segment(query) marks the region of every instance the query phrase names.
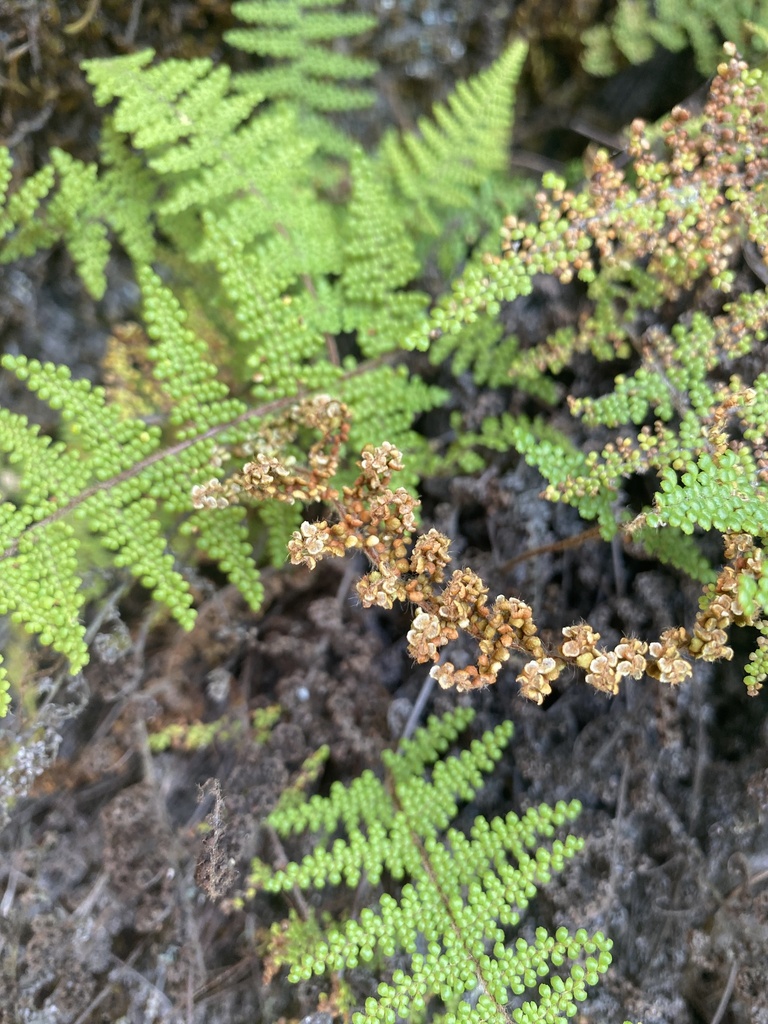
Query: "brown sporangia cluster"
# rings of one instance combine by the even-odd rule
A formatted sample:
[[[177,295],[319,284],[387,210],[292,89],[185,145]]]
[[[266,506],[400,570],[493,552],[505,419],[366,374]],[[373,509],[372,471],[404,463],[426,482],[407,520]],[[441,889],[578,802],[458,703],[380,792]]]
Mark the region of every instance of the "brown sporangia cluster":
[[[649,643],[625,636],[613,650],[599,646],[600,635],[587,624],[570,625],[562,629],[563,641],[554,651],[546,651],[537,633],[530,606],[520,599],[500,596],[488,604],[488,589],[471,569],[458,569],[447,575],[450,558],[448,537],[433,529],[419,537],[411,547],[416,501],[401,489],[391,490],[391,474],[402,467],[401,454],[390,444],[363,452],[360,477],[334,501],[341,514],[337,523],[304,523],[288,545],[292,563],[314,566],[320,558],[354,549],[365,551],[374,567],[356,585],[363,605],[390,608],[396,600],[408,602],[417,609],[408,636],[410,654],[417,662],[439,662],[442,648],[464,631],[476,640],[480,651],[476,664],[460,670],[451,663],[435,664],[431,672],[441,685],[463,691],[492,684],[513,651],[529,658],[518,676],[522,694],[540,704],[551,691],[553,682],[569,666],[582,669],[589,684],[607,694],[617,694],[622,678],[649,676],[674,685],[692,675],[692,658],[713,661],[732,658],[733,652],[726,642],[729,625],[749,622],[736,597],[738,573],[746,572],[758,579],[762,573],[761,553],[748,535],[727,536],[726,557],[733,563],[725,565],[716,583],[705,592],[692,631],[677,627],[664,631],[658,641]]]
[[[618,165],[604,149],[597,153],[586,189],[575,193],[559,184],[551,191],[537,194],[539,232],[535,234],[515,216],[507,217],[502,233],[504,251],[526,261],[532,269],[557,274],[562,281],[570,281],[575,274],[597,273],[597,259],[621,266],[645,265],[649,277],[663,283],[669,299],[701,274],[709,274],[725,292],[730,288],[727,277],[744,234],[759,247],[765,243],[764,193],[760,184],[768,172],[766,107],[758,78],[751,75],[731,44],[725,44],[729,60],[720,64],[701,115],[696,118],[684,107],[675,107],[661,126],[658,140],[641,119],[631,123],[626,154],[631,158],[630,171]],[[668,155],[660,157],[656,142],[662,142]]]
[[[624,636],[613,650],[599,645],[600,634],[585,623],[563,627],[563,642],[547,651],[538,634],[531,607],[522,599],[499,596],[489,604],[487,586],[469,567],[450,572],[450,540],[434,528],[412,540],[417,528],[415,510],[420,502],[403,488],[392,488],[392,475],[403,468],[401,452],[389,442],[363,450],[358,478],[340,491],[330,487],[328,470],[336,467],[346,412],[341,404],[322,396],[299,404],[291,414],[295,422],[310,420],[321,436],[306,467],[280,462],[278,454],[270,453],[269,480],[245,466],[226,499],[249,497],[260,501],[265,495],[282,500],[323,500],[336,511],[335,521],[304,522],[287,545],[291,562],[314,568],[321,559],[355,550],[365,552],[372,568],[356,584],[362,605],[392,608],[395,602],[406,602],[416,610],[408,636],[409,653],[418,663],[434,662],[431,674],[443,687],[466,691],[492,684],[513,652],[527,659],[517,678],[524,696],[540,704],[552,689],[552,684],[568,666],[582,670],[589,685],[608,694],[617,694],[622,678],[648,676],[676,686],[692,675],[692,660],[731,660],[733,652],[726,642],[730,625],[754,624],[754,619],[740,607],[736,591],[740,574],[759,580],[762,575],[762,553],[751,536],[726,534],[725,564],[716,582],[705,589],[692,631],[677,626],[663,632],[658,641],[649,643]],[[442,648],[458,638],[460,630],[472,637],[480,648],[476,663],[460,670],[448,661],[440,663]],[[749,692],[756,693],[761,683],[756,679]],[[318,453],[330,450],[329,458],[318,458]],[[284,493],[276,481],[286,481]],[[326,433],[322,416],[328,415]],[[249,465],[263,465],[257,458]]]
[[[344,404],[326,395],[319,395],[297,402],[272,423],[265,423],[260,426],[259,449],[243,467],[241,472],[223,481],[213,478],[205,484],[192,487],[192,500],[196,508],[220,508],[238,502],[242,496],[260,500],[277,499],[290,502],[331,501],[334,493],[328,482],[338,471],[339,452],[349,433],[349,412]],[[306,465],[299,463],[295,455],[290,455],[302,430],[314,430],[320,438],[309,447],[304,457]]]

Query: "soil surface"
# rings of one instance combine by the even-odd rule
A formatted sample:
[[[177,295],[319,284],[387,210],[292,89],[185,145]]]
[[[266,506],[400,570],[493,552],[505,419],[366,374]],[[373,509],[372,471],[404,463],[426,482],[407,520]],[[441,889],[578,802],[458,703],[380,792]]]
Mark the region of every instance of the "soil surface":
[[[5,737],[20,736],[22,753],[0,777],[0,796],[29,793],[13,805],[0,838],[0,1022],[6,1024],[254,1024],[281,1021],[332,1024],[331,1013],[317,1010],[324,983],[289,986],[281,973],[265,982],[261,936],[289,905],[263,897],[235,912],[226,901],[242,887],[250,857],[279,858],[262,820],[307,756],[324,743],[332,750],[318,788],[377,768],[381,749],[396,743],[426,683],[427,671],[406,656],[406,612],[365,611],[355,599],[356,564],[337,563],[268,574],[266,605],[255,616],[234,591],[200,574],[195,581],[200,616],[190,635],[157,618],[138,592],[116,579],[109,604],[92,612],[93,660],[81,677],[71,679],[39,666],[37,710],[32,697],[3,723]],[[595,694],[578,678],[566,680],[542,709],[520,700],[512,664],[495,687],[467,696],[431,690],[423,713],[443,712],[463,702],[476,708],[475,734],[511,717],[516,732],[506,756],[461,821],[578,797],[585,809],[574,829],[587,838],[583,852],[539,895],[521,928],[524,935],[536,924],[602,930],[614,940],[614,965],[576,1018],[582,1024],[641,1021],[645,1024],[768,1024],[768,689],[750,700],[740,679],[746,648],[730,664],[696,667],[694,681],[676,691],[651,681],[629,682],[613,700]],[[542,478],[511,454],[490,457],[482,476],[426,482],[423,521],[451,535],[457,564],[472,566],[496,593],[522,596],[532,605],[544,637],[585,619],[612,645],[624,634],[652,638],[668,626],[691,622],[699,591],[668,570],[595,539],[573,510],[541,500]],[[387,58],[379,118],[407,122],[471,63],[496,56],[514,19],[504,5],[442,4],[414,3],[375,4],[382,28],[369,47]],[[95,378],[106,332],[132,312],[137,296],[125,269],[115,264],[110,298],[95,309],[86,301],[64,257],[58,253],[4,269],[0,306],[5,348],[64,361]],[[218,52],[212,39],[227,23],[226,3],[168,4],[178,30],[173,38],[156,14],[119,21],[129,6],[105,3],[93,24],[66,38],[76,59],[174,39],[171,53]],[[691,83],[689,58],[683,54],[641,111],[618,100],[627,88],[558,73],[557,123],[584,125],[604,97],[614,125],[677,102]],[[518,158],[532,145],[545,163],[571,156],[577,132],[567,130],[553,141],[533,79],[523,100]],[[40,88],[49,143],[83,135],[96,114]],[[535,334],[573,316],[577,295],[564,290],[534,295],[516,325]],[[219,722],[225,725],[201,750],[150,751],[149,735],[173,723]],[[6,71],[12,47],[48,38],[36,19],[46,4],[10,3],[5,6]],[[39,159],[26,122],[35,117],[28,91],[0,110],[6,135],[15,132],[30,167]],[[500,412],[509,395],[479,393],[464,379],[453,389],[452,408]],[[41,83],[32,45],[15,59],[16,81]],[[265,739],[248,725],[253,711],[278,707],[279,722]],[[352,893],[343,905],[337,893],[319,908],[343,913],[376,893]],[[362,968],[350,979],[363,998],[376,984]],[[77,21],[83,6],[60,4],[61,24]],[[219,811],[223,823],[206,836],[199,826]],[[1,398],[18,409],[21,398],[5,384]]]

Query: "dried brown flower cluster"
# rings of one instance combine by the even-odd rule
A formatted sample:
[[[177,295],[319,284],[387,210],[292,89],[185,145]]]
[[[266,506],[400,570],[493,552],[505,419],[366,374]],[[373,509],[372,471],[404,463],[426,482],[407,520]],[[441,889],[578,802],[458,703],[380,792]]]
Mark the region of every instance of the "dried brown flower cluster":
[[[319,395],[299,402],[285,411],[273,425],[263,424],[259,437],[259,449],[239,473],[224,481],[214,478],[207,483],[191,488],[194,508],[219,508],[238,503],[242,496],[257,500],[277,499],[288,503],[332,500],[335,493],[328,483],[338,470],[339,452],[349,433],[349,412],[344,404],[326,395]],[[286,455],[294,446],[303,427],[317,432],[319,439],[309,448],[306,458],[307,466],[299,464],[296,456]]]
[[[741,607],[738,597],[739,579],[745,576],[758,583],[763,577],[762,551],[748,534],[725,534],[725,564],[716,582],[705,589],[692,631],[677,627],[666,630],[655,643],[624,636],[613,649],[599,645],[600,635],[587,623],[565,626],[559,646],[547,651],[538,635],[530,606],[520,599],[499,596],[489,605],[487,586],[470,568],[456,569],[449,575],[450,541],[434,528],[412,540],[417,529],[415,510],[420,502],[402,487],[392,488],[392,476],[403,467],[401,452],[389,442],[362,451],[360,473],[351,486],[338,490],[329,483],[338,468],[341,448],[349,433],[348,409],[340,402],[321,396],[299,402],[260,436],[261,447],[239,473],[224,482],[216,480],[194,492],[197,507],[273,499],[290,503],[320,501],[334,508],[337,521],[304,522],[287,544],[291,562],[313,568],[327,556],[343,557],[350,550],[364,551],[372,567],[356,584],[363,606],[393,607],[395,602],[407,602],[416,610],[408,636],[408,651],[418,663],[434,662],[431,673],[442,687],[464,691],[492,684],[513,652],[527,659],[517,677],[524,696],[540,704],[551,691],[553,683],[568,666],[581,670],[590,685],[607,694],[617,694],[622,678],[648,676],[676,686],[692,675],[692,660],[731,660],[734,651],[726,644],[731,625],[765,625]],[[441,648],[458,638],[460,630],[473,638],[480,649],[475,664],[459,670],[449,661],[440,664]],[[282,455],[307,427],[319,435],[302,465],[294,455]],[[757,693],[762,677],[757,672],[748,692]]]
[[[418,663],[435,662],[431,672],[443,688],[454,686],[461,692],[494,683],[513,651],[527,659],[517,678],[524,696],[540,704],[551,691],[553,683],[569,665],[584,671],[587,683],[607,694],[617,694],[622,678],[647,675],[676,686],[692,675],[692,659],[711,661],[732,658],[733,651],[726,643],[729,626],[755,624],[737,600],[738,577],[745,574],[758,581],[762,576],[762,552],[748,535],[726,535],[726,563],[715,584],[706,589],[692,631],[672,627],[651,644],[626,636],[612,649],[599,646],[600,635],[586,623],[564,627],[562,643],[553,650],[546,650],[537,633],[530,606],[520,599],[500,596],[488,604],[488,589],[472,569],[456,569],[447,577],[451,544],[446,536],[433,528],[411,542],[416,529],[415,510],[419,502],[402,488],[391,488],[392,475],[402,468],[402,454],[390,443],[363,450],[358,479],[339,493],[331,488],[316,465],[300,474],[297,468],[269,464],[270,496],[293,502],[298,496],[293,480],[304,479],[304,492],[328,501],[336,510],[337,522],[303,523],[288,545],[291,562],[313,568],[324,556],[342,557],[348,550],[363,550],[373,567],[356,585],[363,605],[391,608],[396,601],[408,602],[416,609],[408,636],[409,653]],[[480,650],[475,664],[460,670],[450,662],[439,664],[442,647],[459,637],[460,630],[474,638]],[[238,479],[238,487],[257,497],[263,492],[263,477],[248,471]],[[272,482],[289,481],[284,494]],[[334,439],[342,432],[334,418]],[[756,679],[749,692],[756,693],[761,683]]]
[[[467,690],[493,683],[512,650],[522,651],[543,665],[547,658],[532,621],[531,610],[523,601],[499,597],[490,607],[487,603],[488,589],[471,569],[455,570],[446,581],[445,570],[450,561],[448,537],[433,529],[420,536],[409,551],[410,542],[416,526],[414,511],[419,502],[402,488],[390,488],[392,473],[402,468],[401,453],[389,443],[362,452],[361,473],[352,486],[344,488],[335,501],[340,520],[330,527],[327,522],[303,523],[288,545],[291,562],[313,568],[321,557],[342,555],[348,550],[356,549],[364,551],[374,567],[356,585],[363,605],[391,608],[395,601],[407,601],[417,608],[408,636],[409,652],[417,662],[439,661],[440,649],[464,631],[477,640],[480,652],[476,665],[460,670],[450,663],[434,666],[432,673],[442,686]],[[552,670],[563,667],[552,659]]]
[[[725,44],[730,59],[719,66],[701,116],[694,118],[688,110],[676,106],[660,128],[669,157],[660,158],[644,122],[638,119],[630,126],[627,153],[632,157],[631,175],[611,161],[607,151],[597,152],[587,189],[577,193],[561,187],[537,195],[540,231],[536,237],[514,216],[507,217],[502,234],[505,252],[529,259],[531,268],[557,274],[565,282],[577,273],[597,273],[596,255],[619,266],[636,266],[645,261],[649,277],[664,283],[667,299],[703,273],[712,277],[722,291],[730,289],[729,275],[743,233],[760,246],[764,241],[763,191],[760,185],[768,172],[766,108],[758,77],[750,77],[747,64],[740,59],[731,44]],[[550,240],[542,245],[542,235]]]

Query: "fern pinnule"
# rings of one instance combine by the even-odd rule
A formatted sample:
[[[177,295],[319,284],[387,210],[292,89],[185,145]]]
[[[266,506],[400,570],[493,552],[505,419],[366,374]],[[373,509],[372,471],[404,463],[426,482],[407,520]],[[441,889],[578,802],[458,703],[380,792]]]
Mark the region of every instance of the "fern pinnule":
[[[436,104],[432,111],[432,117],[420,119],[417,132],[400,136],[390,131],[381,143],[380,160],[385,174],[392,179],[394,189],[403,199],[405,216],[414,228],[432,234],[439,234],[443,217],[449,209],[465,210],[477,204],[477,189],[507,167],[513,122],[513,109],[515,90],[527,53],[527,45],[517,40],[493,65],[470,80],[459,84],[445,104]]]
[[[461,802],[472,800],[487,773],[499,762],[514,730],[509,721],[486,733],[456,756],[441,756],[471,722],[474,713],[461,707],[440,719],[434,717],[398,750],[383,754],[386,782],[367,770],[347,787],[335,782],[328,796],[279,804],[267,821],[282,836],[312,828],[325,836],[313,853],[274,872],[262,861],[254,861],[247,895],[338,885],[379,884],[385,872],[402,886],[397,897],[385,892],[375,908],[365,908],[358,917],[324,929],[293,919],[275,928],[268,960],[270,973],[283,964],[290,964],[289,979],[295,982],[397,957],[401,964],[351,1018],[357,1024],[402,1018],[420,1022],[441,1003],[443,1024],[460,1021],[470,1024],[542,1024],[558,1015],[570,1016],[611,962],[611,942],[599,933],[590,937],[583,928],[572,935],[561,927],[554,936],[537,927],[532,943],[520,937],[511,945],[509,936],[538,890],[583,846],[577,837],[555,838],[556,832],[580,813],[578,801],[529,809],[526,814],[475,820],[468,834],[449,827]],[[331,838],[341,829],[345,838]]]
[[[340,0],[240,0],[233,4],[233,12],[241,21],[259,28],[235,28],[226,34],[226,40],[237,48],[275,61],[274,66],[238,75],[239,87],[268,96],[297,101],[307,110],[327,112],[365,107],[373,103],[376,95],[368,88],[350,82],[370,78],[378,68],[374,62],[331,49],[323,44],[361,33],[375,26],[377,20],[370,15],[322,9],[339,7]]]

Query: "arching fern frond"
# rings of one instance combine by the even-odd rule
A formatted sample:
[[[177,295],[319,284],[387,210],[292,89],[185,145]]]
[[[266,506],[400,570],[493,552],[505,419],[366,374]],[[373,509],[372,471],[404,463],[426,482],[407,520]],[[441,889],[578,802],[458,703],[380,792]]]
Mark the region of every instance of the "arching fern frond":
[[[186,328],[179,304],[151,270],[139,270],[148,333],[157,343],[148,351],[160,392],[171,408],[166,431],[142,418],[126,416],[122,405],[108,401],[104,389],[72,378],[68,369],[8,354],[1,362],[45,402],[61,413],[64,440],[53,442],[22,416],[0,409],[0,449],[8,454],[15,480],[0,507],[0,614],[7,614],[68,659],[74,672],[87,661],[81,615],[83,600],[78,569],[89,560],[88,545],[95,542],[113,553],[113,564],[128,569],[187,628],[194,621],[190,588],[177,568],[166,535],[172,527],[169,514],[193,513],[192,488],[209,480],[216,443],[239,440],[252,433],[244,405],[229,396],[207,354],[207,347]],[[186,531],[199,534],[201,548],[220,560],[248,600],[257,607],[262,593],[257,572],[249,555],[242,510],[215,510],[203,526],[192,517]]]
[[[335,885],[379,884],[385,872],[403,886],[398,898],[386,893],[376,907],[325,931],[294,919],[275,929],[269,969],[290,964],[289,979],[294,982],[371,963],[386,964],[397,956],[400,965],[351,1018],[357,1024],[404,1019],[414,1022],[437,1018],[445,1024],[531,1024],[568,1019],[611,962],[609,939],[560,927],[554,936],[537,927],[533,941],[509,937],[538,890],[580,850],[583,841],[569,835],[563,840],[553,838],[560,827],[574,819],[581,809],[577,801],[529,809],[524,815],[475,819],[468,835],[450,826],[461,802],[472,800],[484,777],[500,759],[514,729],[509,721],[490,731],[457,756],[441,757],[475,716],[471,710],[459,709],[441,719],[434,718],[409,741],[383,755],[386,782],[367,771],[347,787],[334,782],[328,796],[297,802],[291,789],[267,820],[284,837],[310,828],[326,836],[310,855],[275,872],[257,859],[253,865],[249,891],[279,892]],[[346,838],[333,838],[341,829]]]
[[[391,131],[382,142],[380,159],[385,173],[392,180],[396,192],[402,196],[410,224],[437,235],[447,210],[474,208],[487,181],[507,169],[513,122],[515,90],[527,53],[527,44],[516,40],[492,66],[468,81],[459,83],[445,104],[438,104],[433,108],[432,117],[419,119],[418,133],[399,135]]]

